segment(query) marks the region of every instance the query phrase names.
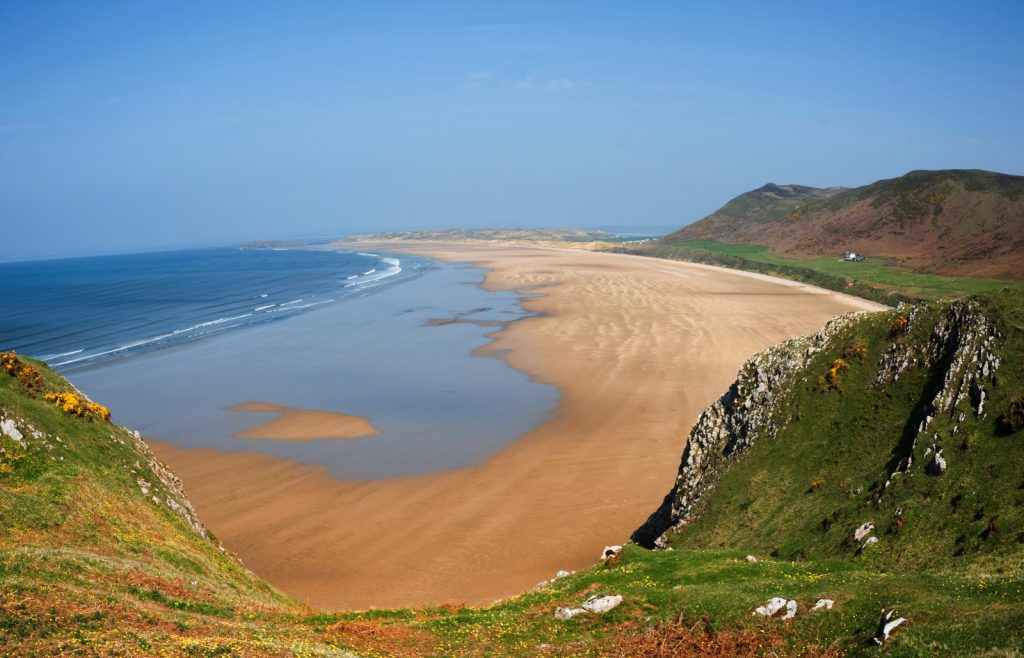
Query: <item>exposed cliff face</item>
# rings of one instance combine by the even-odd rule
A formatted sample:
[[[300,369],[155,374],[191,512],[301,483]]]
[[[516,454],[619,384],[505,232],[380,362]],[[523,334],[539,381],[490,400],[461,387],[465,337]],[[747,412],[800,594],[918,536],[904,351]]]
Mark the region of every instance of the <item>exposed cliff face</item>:
[[[998,349],[1004,337],[979,300],[964,300],[930,305],[906,306],[885,314],[840,316],[815,334],[786,342],[751,357],[741,369],[737,379],[724,396],[705,410],[691,431],[674,485],[660,506],[632,536],[634,542],[649,548],[666,546],[671,535],[701,515],[702,504],[730,468],[743,459],[752,446],[776,441],[790,424],[810,426],[815,435],[833,437],[860,431],[890,448],[883,453],[864,454],[863,462],[877,462],[887,476],[884,483],[865,493],[866,485],[840,494],[845,498],[878,508],[895,479],[914,469],[940,476],[945,470],[951,443],[959,445],[968,415],[976,425],[987,420],[986,405],[1002,361]],[[892,407],[903,419],[901,433],[880,427],[843,427],[805,410],[827,400],[833,405],[871,405],[873,409]],[[824,365],[843,357],[863,360],[859,366],[864,388],[851,384],[848,391],[828,392],[821,390],[819,375]],[[878,359],[867,358],[868,344],[862,343],[865,352],[851,358],[851,341],[874,334]],[[805,454],[815,450],[824,463],[832,458],[818,446],[806,446]],[[825,529],[840,515],[837,511],[821,522]],[[898,508],[895,515],[902,520],[903,510]],[[820,483],[809,485],[812,493]],[[800,390],[806,399],[798,402]]]
[[[835,318],[816,334],[787,341],[756,354],[745,362],[729,391],[704,411],[690,433],[675,484],[660,506],[630,538],[638,544],[650,548],[663,546],[666,532],[690,520],[696,505],[704,494],[713,487],[721,471],[756,442],[775,438],[784,419],[780,418],[780,412],[788,389],[796,377],[803,373],[812,357],[829,345],[834,336],[855,321],[856,315],[849,314]]]
[[[970,411],[977,418],[985,414],[986,388],[994,383],[1001,361],[994,349],[1001,333],[976,301],[963,300],[949,304],[936,322],[926,345],[917,345],[911,341],[895,344],[879,361],[876,385],[882,388],[899,380],[899,375],[913,365],[932,370],[934,375],[923,393],[923,399],[912,412],[911,425],[909,442],[903,441],[894,467],[878,494],[879,501],[895,477],[930,458],[923,466],[929,474],[940,475],[946,471],[946,461],[943,455],[943,438],[954,439],[960,432],[961,426]],[[907,331],[928,306],[923,304],[914,308],[905,316],[908,320]],[[948,437],[942,437],[938,431],[928,432],[938,416],[948,427]],[[927,448],[917,446],[922,435],[929,444]]]

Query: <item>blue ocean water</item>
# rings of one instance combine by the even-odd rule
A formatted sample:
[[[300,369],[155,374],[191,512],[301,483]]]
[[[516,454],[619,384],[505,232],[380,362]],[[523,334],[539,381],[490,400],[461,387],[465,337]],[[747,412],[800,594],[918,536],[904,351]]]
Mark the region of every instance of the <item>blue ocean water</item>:
[[[5,301],[0,317],[0,347],[47,359],[87,395],[112,409],[113,421],[138,430],[145,436],[192,448],[257,452],[327,468],[335,476],[347,479],[378,478],[465,467],[486,459],[548,418],[556,407],[560,392],[554,386],[538,383],[500,359],[474,356],[505,324],[530,315],[520,302],[531,293],[483,290],[481,269],[404,255],[300,250],[278,251],[215,249],[0,265],[0,294]],[[239,438],[239,434],[275,418],[273,413],[231,411],[232,406],[248,401],[366,416],[381,432],[364,438],[293,441]]]
[[[398,258],[355,252],[221,248],[0,264],[0,295],[5,307],[0,316],[0,349],[10,349],[43,360],[65,373],[255,325],[287,318],[319,306],[365,294],[368,290],[416,276],[426,261],[408,258],[404,266]]]

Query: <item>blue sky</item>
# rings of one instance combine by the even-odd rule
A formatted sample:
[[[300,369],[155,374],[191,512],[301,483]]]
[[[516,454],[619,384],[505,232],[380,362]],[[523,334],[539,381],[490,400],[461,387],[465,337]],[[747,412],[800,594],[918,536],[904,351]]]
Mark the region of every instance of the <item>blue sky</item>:
[[[1024,174],[1024,2],[746,3],[456,2],[0,2],[0,215],[5,245],[18,245],[0,259],[118,251],[263,238],[329,236],[353,231],[460,226],[680,226],[711,212],[734,195],[767,182],[854,186],[920,169],[965,167]]]

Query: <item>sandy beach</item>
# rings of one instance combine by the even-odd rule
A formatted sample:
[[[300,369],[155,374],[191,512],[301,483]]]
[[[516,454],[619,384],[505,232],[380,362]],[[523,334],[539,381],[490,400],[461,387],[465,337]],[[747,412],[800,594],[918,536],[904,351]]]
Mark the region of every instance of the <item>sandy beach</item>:
[[[252,439],[287,440],[301,441],[327,438],[348,439],[379,434],[377,428],[366,418],[361,416],[318,410],[300,409],[259,401],[250,401],[231,406],[231,411],[269,413],[276,414],[276,418],[268,422],[236,434],[237,438]]]
[[[559,386],[562,398],[555,416],[483,462],[465,469],[367,481],[339,481],[322,469],[254,453],[226,453],[208,449],[185,449],[154,441],[153,450],[182,477],[187,493],[208,526],[250,568],[290,595],[321,609],[351,609],[446,603],[484,604],[525,590],[561,569],[574,570],[593,564],[606,544],[622,543],[659,503],[671,485],[689,428],[704,407],[723,393],[743,361],[756,351],[787,338],[815,331],[830,318],[843,312],[881,309],[876,304],[791,282],[700,265],[614,254],[524,247],[413,243],[357,244],[358,248],[413,253],[449,261],[471,261],[489,269],[484,286],[496,290],[532,289],[525,306],[539,315],[514,322],[484,349],[539,381]],[[301,436],[301,415],[288,418],[289,430]]]

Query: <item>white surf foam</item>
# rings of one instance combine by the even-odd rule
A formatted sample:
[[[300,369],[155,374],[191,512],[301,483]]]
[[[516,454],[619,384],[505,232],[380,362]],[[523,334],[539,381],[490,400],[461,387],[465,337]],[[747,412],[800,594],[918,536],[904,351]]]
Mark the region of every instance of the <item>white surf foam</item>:
[[[381,259],[381,262],[389,266],[388,268],[383,270],[371,269],[362,276],[345,285],[346,288],[356,286],[363,288],[368,287],[379,282],[383,279],[396,275],[402,272],[399,259],[387,257]]]
[[[87,354],[74,359],[66,360],[52,365],[56,367],[72,364],[123,351],[153,343],[196,330],[217,325],[251,316],[252,312],[236,316],[227,317],[201,323],[149,338],[133,342],[100,352]],[[81,349],[75,353],[82,353]]]
[[[44,361],[49,361],[49,360],[77,354],[83,352],[84,348],[76,350],[55,354],[43,356],[39,358]]]

